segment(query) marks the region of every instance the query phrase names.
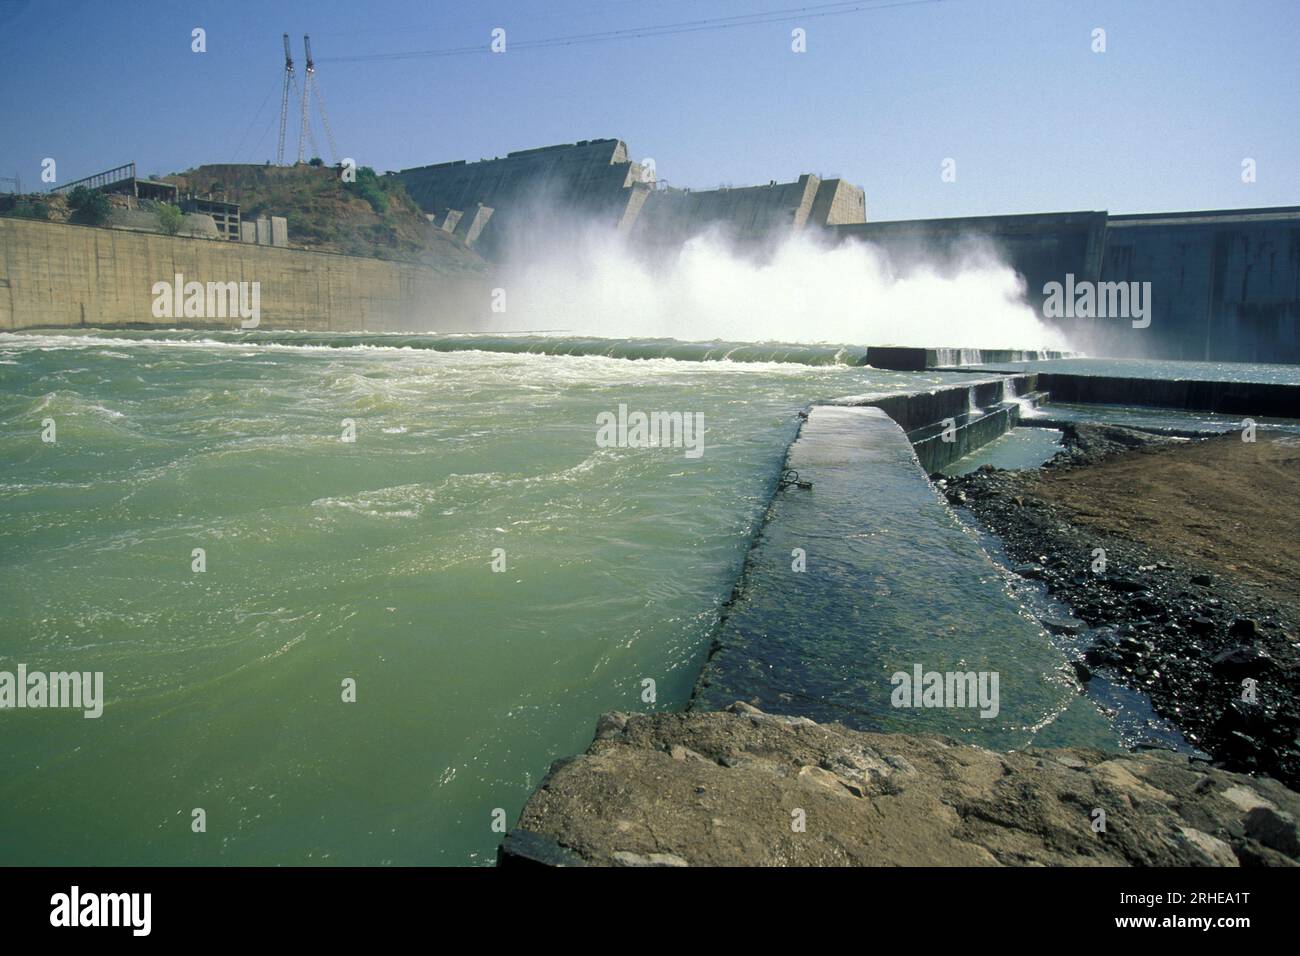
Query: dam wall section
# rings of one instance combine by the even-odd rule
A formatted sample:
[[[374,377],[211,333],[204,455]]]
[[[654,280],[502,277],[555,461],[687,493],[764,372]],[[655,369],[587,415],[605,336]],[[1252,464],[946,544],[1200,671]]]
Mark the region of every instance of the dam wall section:
[[[865,191],[843,179],[804,174],[794,182],[703,190],[670,187],[658,180],[653,161],[633,162],[625,141],[609,138],[523,150],[490,159],[447,162],[390,172],[434,223],[454,222],[459,214],[482,206],[493,209],[491,220],[485,223],[478,244],[488,257],[502,258],[512,241],[535,245],[572,220],[616,227],[657,252],[670,252],[692,237],[717,229],[738,243],[759,244],[811,226],[825,227],[866,221]]]
[[[862,189],[840,179],[823,179],[804,173],[797,181],[748,187],[727,187],[711,190],[659,189],[648,196],[631,231],[634,240],[651,245],[675,248],[694,236],[716,229],[732,240],[752,244],[785,237],[811,226],[861,222],[865,219],[865,195]]]
[[[490,311],[490,282],[486,275],[452,262],[441,272],[438,266],[65,224],[0,217],[0,331],[39,327],[117,326],[136,325],[239,328],[239,317],[158,318],[153,315],[153,284],[183,275],[186,282],[259,282],[260,328],[342,331],[464,330]]]
[[[1051,281],[1063,281],[1068,272],[1078,280],[1099,281],[1104,260],[1107,214],[1103,210],[1055,213],[872,222],[829,227],[839,241],[854,239],[870,243],[885,253],[895,268],[906,270],[910,264],[958,261],[969,256],[992,252],[1013,268],[1025,282],[1028,302],[1042,315],[1042,286]]]
[[[828,226],[834,237],[870,242],[882,250],[898,269],[911,263],[956,258],[981,244],[995,251],[1025,282],[1027,299],[1043,319],[1063,330],[1075,348],[1099,355],[1177,360],[1230,361],[1300,364],[1300,206],[1126,215],[1094,211],[864,223]],[[1050,283],[1068,284],[1123,283],[1128,290],[1143,289],[1143,316],[1130,312],[1121,316],[1074,317],[1074,307],[1061,316],[1045,288]]]
[[[1132,354],[1148,358],[1300,364],[1300,338],[1296,337],[1300,320],[1300,206],[1266,209],[1109,216],[1102,279],[1107,282],[1151,282],[1151,327],[1136,329],[1129,322],[1101,319],[1076,324],[1075,335],[1080,348],[1098,354]]]
[[[450,212],[475,210],[479,204],[494,209],[492,218],[485,223],[478,242],[487,254],[503,255],[511,226],[536,216],[544,222],[558,210],[612,226],[629,227],[653,187],[652,172],[630,159],[626,143],[617,139],[598,139],[510,152],[506,156],[472,162],[461,160],[405,169],[393,174],[423,211],[441,221]]]
[[[1003,363],[1036,361],[1072,357],[1077,353],[1053,350],[982,349],[976,348],[931,348],[888,346],[869,346],[866,351],[865,364],[875,368],[899,371],[921,371],[934,368],[955,368]]]

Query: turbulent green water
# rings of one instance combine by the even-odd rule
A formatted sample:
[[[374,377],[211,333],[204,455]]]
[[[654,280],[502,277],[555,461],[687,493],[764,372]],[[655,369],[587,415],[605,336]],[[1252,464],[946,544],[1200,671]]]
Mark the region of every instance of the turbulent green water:
[[[611,359],[426,348],[417,338],[151,332],[0,336],[0,669],[104,671],[107,705],[96,721],[75,711],[11,710],[0,713],[0,863],[454,864],[492,862],[496,807],[511,821],[551,760],[586,748],[599,712],[645,708],[643,679],[656,681],[657,709],[681,708],[697,675],[720,604],[731,590],[797,424],[794,412],[812,399],[961,379],[961,375],[900,375],[834,364]],[[596,416],[625,402],[634,410],[702,412],[707,428],[704,456],[691,461],[678,449],[597,448]],[[193,808],[206,810],[207,833],[190,832]],[[342,702],[344,679],[356,680],[356,703]],[[356,443],[341,442],[345,418],[356,422]],[[192,571],[193,549],[206,550],[206,572]],[[505,549],[506,572],[491,570],[494,548]],[[57,442],[41,442],[43,421],[54,420]]]
[[[561,334],[497,333],[348,333],[282,330],[247,332],[220,330],[171,330],[161,333],[155,330],[117,331],[111,334],[141,344],[163,341],[172,342],[277,345],[326,348],[376,347],[449,352],[480,351],[560,356],[597,356],[637,360],[655,358],[685,361],[771,362],[807,365],[863,365],[868,351],[862,346],[711,341],[694,342],[671,339],[617,339]]]

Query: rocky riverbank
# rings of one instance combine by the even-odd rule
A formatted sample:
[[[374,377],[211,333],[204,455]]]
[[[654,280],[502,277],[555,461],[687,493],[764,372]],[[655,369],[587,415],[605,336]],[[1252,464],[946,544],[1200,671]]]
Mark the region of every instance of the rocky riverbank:
[[[1300,498],[1300,448],[1285,437],[1260,433],[1256,442],[1242,442],[1240,434],[1195,441],[1179,441],[1116,427],[1080,425],[1065,430],[1066,450],[1037,472],[1010,472],[986,468],[962,477],[935,480],[953,505],[966,509],[1001,541],[1018,574],[1043,581],[1052,596],[1070,607],[1076,620],[1056,624],[1083,632],[1081,657],[1073,663],[1082,682],[1097,674],[1148,694],[1156,710],[1226,769],[1267,775],[1300,789],[1300,556],[1296,503]]]
[[[606,714],[587,754],[555,763],[499,850],[500,864],[652,866],[723,865],[1295,865],[1300,857],[1300,796],[1272,780],[1236,774],[1166,753],[1118,755],[1082,748],[1030,750],[1002,754],[932,735],[874,734],[764,713],[739,702],[722,711],[646,715]]]

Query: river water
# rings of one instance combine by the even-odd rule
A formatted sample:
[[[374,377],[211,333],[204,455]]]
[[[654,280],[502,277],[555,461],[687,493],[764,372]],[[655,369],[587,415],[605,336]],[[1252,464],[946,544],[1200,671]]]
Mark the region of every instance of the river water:
[[[106,704],[97,720],[71,709],[0,710],[0,864],[484,865],[552,760],[585,750],[602,711],[683,709],[772,495],[801,410],[813,401],[972,382],[964,372],[896,373],[861,367],[861,348],[528,336],[381,335],[340,333],[80,330],[0,336],[0,670],[103,672]],[[822,608],[795,589],[768,588],[754,604],[750,625],[797,620],[806,643],[778,642],[792,673],[813,675],[824,700],[855,708],[855,724],[882,729],[935,729],[994,746],[1083,743],[1108,746],[1121,737],[1063,675],[1064,656],[929,487],[897,435],[885,466],[844,477],[839,524],[861,522],[867,532],[842,543],[852,586]],[[1008,680],[999,722],[928,712],[919,723],[851,691],[864,672],[885,674],[910,662],[996,665]],[[621,409],[704,416],[703,454],[681,447],[611,447],[598,439],[598,417]],[[1023,429],[988,447],[985,460],[1028,468],[1050,455],[1055,432]]]
[[[0,669],[103,671],[107,704],[98,720],[67,709],[0,712],[0,862],[30,864],[489,864],[494,856],[493,811],[512,820],[553,759],[585,750],[601,711],[683,708],[706,653],[720,605],[735,583],[803,407],[813,399],[963,380],[959,373],[908,375],[835,364],[835,351],[802,346],[738,361],[606,358],[600,352],[656,354],[653,343],[597,343],[582,355],[543,355],[522,351],[430,348],[447,337],[147,332],[0,334]],[[707,429],[702,457],[689,459],[680,448],[598,448],[595,420],[625,402],[631,410],[702,413]],[[194,809],[205,811],[206,833],[192,832]],[[55,442],[42,442],[43,422],[54,421]],[[355,703],[342,701],[346,679],[355,681]],[[354,422],[356,442],[342,442],[346,419]],[[644,700],[646,679],[655,681],[655,702]]]

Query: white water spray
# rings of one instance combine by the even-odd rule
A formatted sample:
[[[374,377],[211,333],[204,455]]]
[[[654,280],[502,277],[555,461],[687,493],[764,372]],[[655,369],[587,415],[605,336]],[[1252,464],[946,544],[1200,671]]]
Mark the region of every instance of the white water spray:
[[[904,262],[893,261],[878,248],[855,240],[832,246],[808,233],[795,234],[759,255],[740,251],[717,231],[695,236],[672,254],[647,250],[615,230],[552,229],[542,242],[536,229],[506,257],[503,281],[509,307],[485,331],[555,330],[612,338],[673,338],[681,340],[761,341],[1027,349],[1068,347],[1059,333],[1042,323],[1025,301],[1022,281],[986,244],[967,242],[946,258],[914,258]]]

